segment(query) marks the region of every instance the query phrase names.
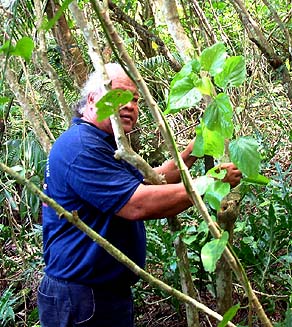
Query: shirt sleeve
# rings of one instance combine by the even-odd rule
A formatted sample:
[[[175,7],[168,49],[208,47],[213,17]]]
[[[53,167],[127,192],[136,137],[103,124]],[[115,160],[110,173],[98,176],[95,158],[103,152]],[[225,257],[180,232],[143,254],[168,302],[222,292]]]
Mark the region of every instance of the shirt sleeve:
[[[91,149],[81,152],[70,166],[67,175],[67,182],[70,188],[80,197],[104,213],[117,213],[128,201],[142,182],[143,178],[141,174],[133,167],[122,160],[116,160],[112,151],[107,148],[100,147],[100,148]]]

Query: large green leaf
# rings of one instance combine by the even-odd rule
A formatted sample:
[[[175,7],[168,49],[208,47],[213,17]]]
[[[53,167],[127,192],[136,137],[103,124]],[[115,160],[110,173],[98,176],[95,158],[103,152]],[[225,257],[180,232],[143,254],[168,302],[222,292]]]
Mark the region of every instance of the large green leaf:
[[[191,76],[188,76],[176,81],[174,85],[171,87],[169,96],[167,110],[166,108],[165,114],[178,112],[181,109],[185,108],[189,108],[195,105],[202,99],[202,95],[200,91],[195,87],[193,79]]]
[[[133,99],[133,94],[128,90],[116,89],[115,89],[108,91],[96,104],[98,117],[98,121],[101,121],[109,117],[114,113],[118,111],[120,107],[128,103],[129,102]]]
[[[192,156],[193,155],[199,158],[204,156],[204,141],[203,137],[202,124],[200,124],[195,128],[196,136],[192,152]]]
[[[186,63],[178,73],[176,73],[176,74],[172,80],[171,84],[171,88],[178,80],[180,80],[186,77],[191,76],[192,73],[199,73],[200,69],[200,63],[198,60],[194,59]]]
[[[229,308],[229,310],[224,314],[223,319],[219,324],[218,327],[225,327],[229,321],[231,321],[236,314],[240,307],[240,305],[239,303]]]
[[[219,260],[224,250],[226,245],[228,242],[228,238],[229,236],[227,231],[224,231],[220,239],[216,239],[209,242],[204,245],[201,251],[201,257],[204,268],[206,271],[211,273],[215,271],[217,261]]]
[[[230,158],[233,163],[240,169],[242,173],[248,177],[256,178],[258,176],[260,165],[260,155],[258,149],[258,145],[257,141],[249,137],[241,137],[236,140],[232,141],[229,146]]]
[[[200,61],[202,69],[209,72],[211,76],[214,76],[219,73],[223,70],[224,63],[227,56],[227,55],[224,44],[222,43],[216,43],[216,44],[203,50],[203,51],[200,57]]]
[[[208,186],[205,193],[204,200],[206,200],[213,209],[218,210],[220,209],[220,205],[222,200],[230,191],[230,184],[228,183],[224,183],[219,180],[217,180],[213,183],[208,185]]]
[[[196,137],[193,149],[192,154],[197,157],[201,157],[205,155],[209,155],[218,158],[222,156],[224,151],[224,138],[221,134],[216,131],[212,131],[210,130],[205,126],[203,121],[201,121],[201,124],[196,127]]]
[[[168,99],[167,108],[164,113],[167,114],[171,113],[175,113],[185,108],[189,108],[197,104],[201,100],[202,96],[200,89],[201,89],[205,92],[209,92],[207,90],[208,86],[199,77],[197,73],[200,71],[200,62],[194,59],[185,64],[180,71],[174,77],[170,85],[170,91]]]
[[[216,158],[220,158],[223,155],[224,151],[224,143],[225,139],[224,136],[216,131],[211,131],[206,127],[205,126],[203,130],[204,148],[204,154],[212,156]]]
[[[32,39],[29,37],[24,37],[17,41],[15,48],[9,53],[13,54],[11,55],[20,56],[26,60],[24,61],[28,62],[30,59],[31,58],[34,47],[34,43]]]
[[[211,131],[205,126],[203,122],[201,122],[201,124],[196,127],[196,136],[192,154],[193,155],[197,157],[201,157],[205,155],[210,155],[217,158],[221,157],[224,151],[224,137],[222,137],[222,135],[215,131]]]
[[[195,84],[196,88],[203,94],[211,96],[214,92],[214,87],[209,77],[202,77],[202,78],[197,80]]]
[[[224,70],[216,75],[215,74],[214,80],[216,85],[224,89],[228,86],[237,86],[241,85],[244,81],[246,77],[246,72],[245,61],[243,57],[241,56],[232,56],[234,57],[229,57],[225,62],[223,69]]]
[[[203,120],[206,126],[209,130],[217,132],[226,138],[231,138],[233,131],[233,127],[232,116],[233,114],[232,105],[228,96],[224,93],[219,93],[213,100],[206,109],[204,113]]]

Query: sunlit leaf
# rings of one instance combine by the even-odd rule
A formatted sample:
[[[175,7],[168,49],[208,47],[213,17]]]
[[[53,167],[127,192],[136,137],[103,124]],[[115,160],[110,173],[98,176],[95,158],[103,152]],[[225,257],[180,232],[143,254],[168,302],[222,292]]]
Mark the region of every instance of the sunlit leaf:
[[[226,169],[221,169],[217,166],[215,167],[214,167],[209,170],[208,170],[206,175],[214,178],[222,180],[225,176],[227,172]]]
[[[204,141],[203,137],[202,124],[200,124],[195,128],[196,134],[196,136],[192,152],[192,156],[193,155],[199,158],[204,156]]]
[[[189,245],[193,243],[197,238],[197,235],[187,235],[182,238],[184,239],[182,239],[185,244]]]
[[[196,127],[196,137],[192,153],[194,156],[201,157],[204,155],[209,155],[218,158],[222,156],[224,151],[224,139],[226,138],[216,131],[212,131],[207,128],[202,121],[200,125]]]
[[[201,92],[195,87],[194,82],[194,76],[187,76],[175,81],[175,82],[171,87],[168,102],[167,108],[165,114],[178,112],[180,109],[189,108],[197,104],[201,100],[202,96]]]
[[[225,327],[229,321],[231,321],[236,314],[240,307],[240,305],[239,303],[233,306],[224,314],[223,319],[218,325],[218,327]]]
[[[208,202],[211,207],[216,210],[219,210],[221,202],[226,195],[230,192],[230,184],[228,183],[224,183],[219,180],[218,180],[213,183],[209,185],[208,186],[204,196],[204,200]]]
[[[228,242],[228,238],[229,236],[227,231],[224,231],[220,239],[216,239],[209,242],[204,245],[201,251],[201,257],[204,268],[207,272],[214,272],[216,268],[216,264],[217,262],[220,258],[224,250],[226,245]]]
[[[243,57],[241,56],[235,56],[227,58],[224,64],[222,72],[218,73],[214,78],[215,84],[220,87],[224,89],[228,86],[240,86],[244,81],[246,77],[246,70],[245,61]]]
[[[23,58],[28,62],[30,59],[31,58],[34,47],[34,43],[32,39],[29,37],[24,37],[17,41],[15,48],[10,52],[13,55],[17,56],[21,56]]]
[[[216,131],[211,131],[207,128],[204,128],[203,134],[204,142],[204,154],[212,156],[216,158],[219,158],[223,155],[224,151],[224,138],[221,134]]]
[[[197,89],[203,94],[208,95],[212,95],[214,91],[214,87],[209,77],[203,77],[197,81],[196,84],[195,83]]]
[[[227,55],[224,44],[222,43],[216,43],[216,44],[203,50],[202,55],[201,53],[200,61],[202,69],[209,72],[211,76],[213,76],[219,73],[223,70],[224,63],[227,56]]]
[[[186,63],[178,73],[176,73],[176,74],[172,80],[171,85],[172,87],[176,82],[176,81],[180,80],[186,77],[191,76],[192,73],[196,73],[195,74],[199,73],[200,69],[200,63],[198,60],[194,59]]]
[[[180,71],[174,77],[170,85],[170,91],[168,101],[167,108],[164,113],[166,114],[173,113],[180,111],[180,109],[189,108],[193,106],[199,102],[202,97],[201,93],[195,86],[196,82],[199,78],[197,74],[200,69],[200,64],[197,60],[193,60],[185,64]]]
[[[260,166],[260,155],[258,149],[258,145],[257,141],[249,137],[241,137],[236,140],[231,141],[229,146],[230,158],[233,163],[237,166],[242,173],[248,177],[252,177],[254,178],[258,177],[259,170]]]
[[[224,93],[219,93],[213,100],[206,109],[204,113],[203,120],[206,126],[209,130],[217,132],[226,138],[231,138],[233,131],[233,127],[232,116],[233,114],[232,105],[228,96]]]
[[[270,179],[260,174],[256,175],[258,176],[252,177],[244,177],[242,180],[242,182],[251,183],[253,184],[266,185],[270,182]]]
[[[132,100],[133,99],[133,95],[130,91],[126,90],[117,89],[113,89],[113,90],[108,91],[96,104],[97,109],[98,121],[101,121],[109,117],[114,113],[118,111],[120,107],[126,104]]]

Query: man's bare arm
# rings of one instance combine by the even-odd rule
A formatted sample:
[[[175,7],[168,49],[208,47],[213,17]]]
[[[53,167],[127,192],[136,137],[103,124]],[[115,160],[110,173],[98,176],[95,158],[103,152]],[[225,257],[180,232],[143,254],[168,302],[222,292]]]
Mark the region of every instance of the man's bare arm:
[[[192,205],[184,186],[181,182],[176,184],[152,185],[140,185],[127,203],[116,215],[131,220],[140,220],[155,219],[173,216],[183,211]]]

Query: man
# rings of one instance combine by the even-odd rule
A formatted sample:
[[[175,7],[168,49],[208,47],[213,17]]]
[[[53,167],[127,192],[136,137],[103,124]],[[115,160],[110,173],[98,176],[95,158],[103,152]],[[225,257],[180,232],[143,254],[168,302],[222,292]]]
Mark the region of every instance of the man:
[[[89,79],[83,90],[86,102],[79,110],[82,118],[74,118],[72,126],[55,142],[48,159],[44,189],[47,194],[69,211],[77,210],[80,218],[98,233],[118,248],[141,267],[145,265],[146,240],[143,220],[155,218],[156,219],[176,215],[192,205],[183,185],[180,181],[179,173],[173,161],[169,161],[160,167],[156,168],[157,172],[165,175],[168,185],[143,185],[143,177],[137,169],[124,161],[113,159],[116,148],[110,118],[98,123],[95,104],[104,94],[104,82],[96,72]],[[130,287],[137,281],[137,276],[111,256],[86,235],[64,219],[59,219],[54,210],[44,204],[43,211],[43,238],[44,244],[45,274],[39,289],[38,302],[41,325],[45,327],[93,326],[98,327],[133,327],[133,304]],[[138,118],[138,94],[136,86],[118,64],[107,64],[106,68],[113,89],[130,90],[135,97],[120,109],[121,123],[126,133],[132,130]],[[227,164],[225,181],[234,186],[240,182],[241,174],[233,164]],[[192,143],[180,154],[189,168],[197,159],[191,155]]]

